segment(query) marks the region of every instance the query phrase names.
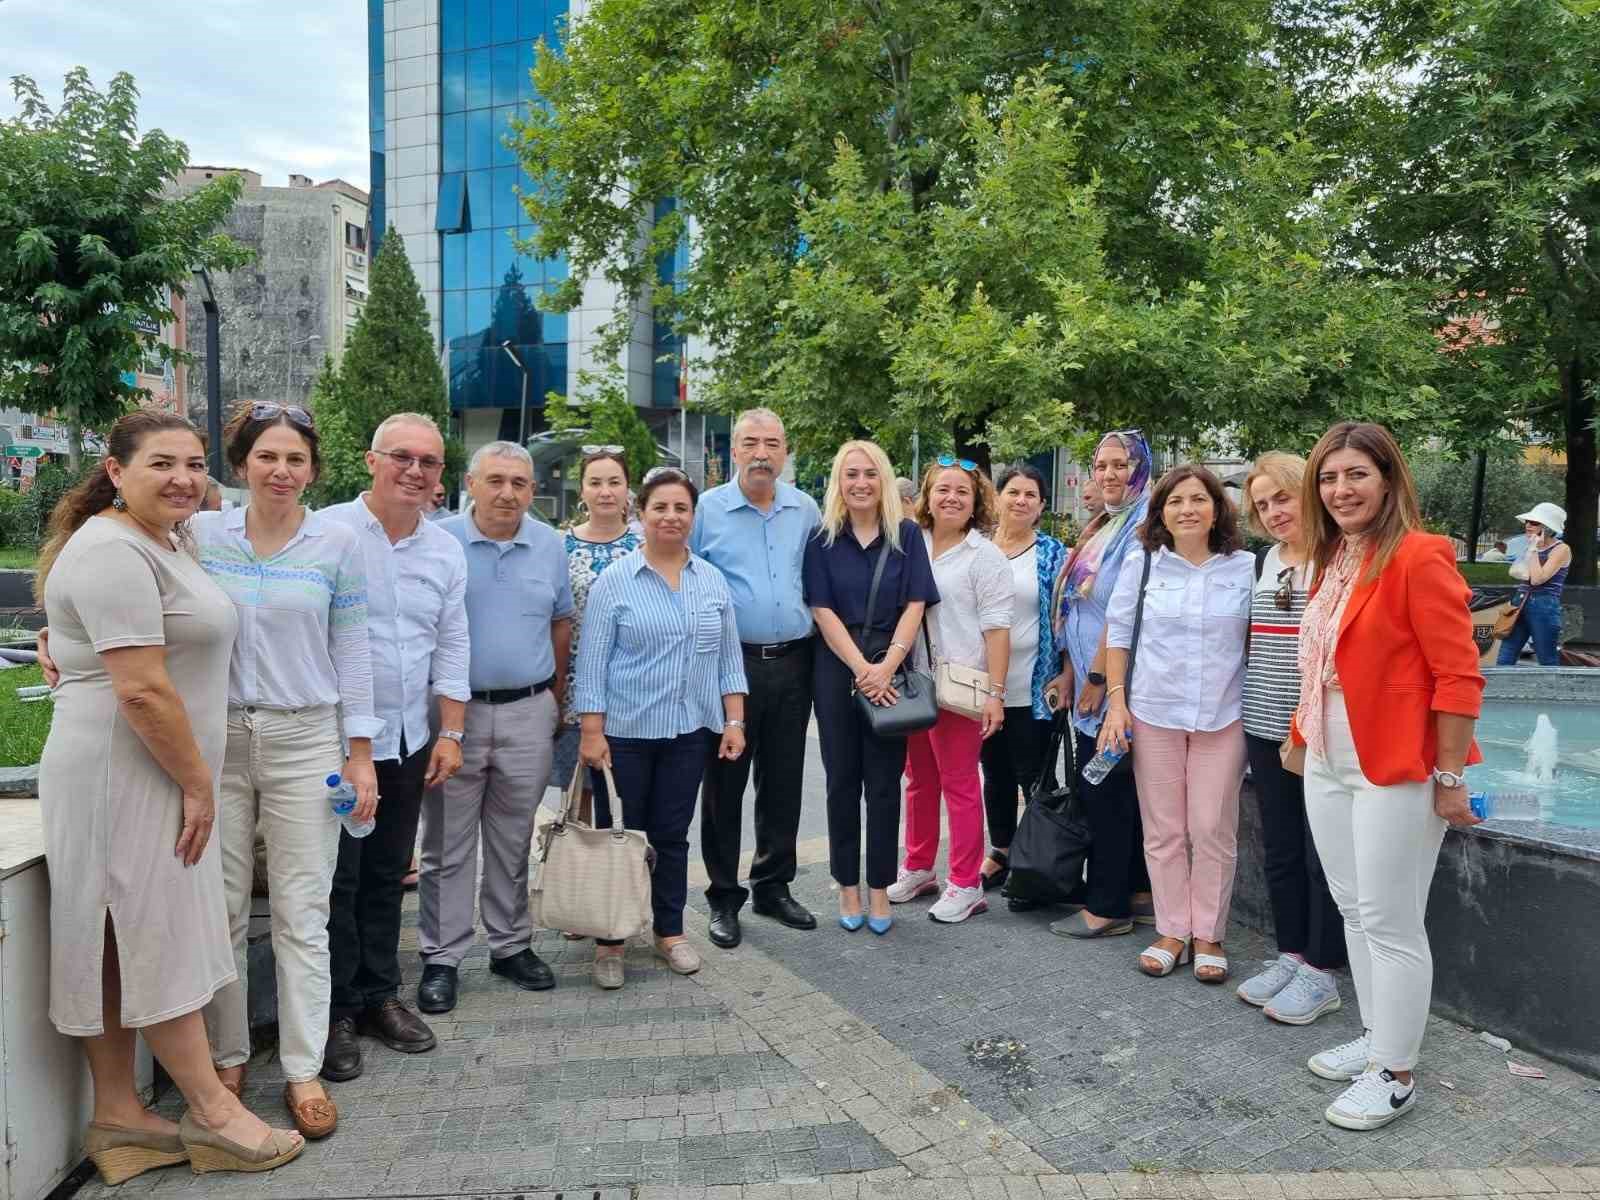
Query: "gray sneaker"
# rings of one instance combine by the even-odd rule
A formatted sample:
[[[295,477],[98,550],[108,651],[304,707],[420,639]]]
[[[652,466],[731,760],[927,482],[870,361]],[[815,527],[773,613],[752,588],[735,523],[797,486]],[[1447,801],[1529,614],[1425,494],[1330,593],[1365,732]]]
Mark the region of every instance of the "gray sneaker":
[[[1236,989],[1236,994],[1247,1003],[1259,1007],[1263,1006],[1287,986],[1301,967],[1300,961],[1289,954],[1280,954],[1278,958],[1264,962],[1265,969],[1244,982]]]
[[[1264,1015],[1278,1022],[1294,1025],[1309,1025],[1323,1015],[1340,1009],[1341,1001],[1336,980],[1331,974],[1302,963],[1293,979],[1264,1006]]]

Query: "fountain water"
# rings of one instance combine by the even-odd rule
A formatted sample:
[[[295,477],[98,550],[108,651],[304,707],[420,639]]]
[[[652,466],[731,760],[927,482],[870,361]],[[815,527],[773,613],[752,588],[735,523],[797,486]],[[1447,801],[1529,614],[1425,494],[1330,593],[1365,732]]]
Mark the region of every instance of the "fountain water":
[[[1527,756],[1523,773],[1534,783],[1546,785],[1553,783],[1558,759],[1559,742],[1557,729],[1546,713],[1540,712],[1537,717],[1535,729],[1524,745]]]

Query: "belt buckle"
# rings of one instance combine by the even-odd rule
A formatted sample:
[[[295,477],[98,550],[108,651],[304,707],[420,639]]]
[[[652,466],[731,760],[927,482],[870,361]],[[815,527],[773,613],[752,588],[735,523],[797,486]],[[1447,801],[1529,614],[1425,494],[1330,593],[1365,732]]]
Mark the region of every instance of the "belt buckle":
[[[786,643],[775,643],[761,646],[761,656],[762,660],[771,660],[781,656],[777,652],[783,649]]]

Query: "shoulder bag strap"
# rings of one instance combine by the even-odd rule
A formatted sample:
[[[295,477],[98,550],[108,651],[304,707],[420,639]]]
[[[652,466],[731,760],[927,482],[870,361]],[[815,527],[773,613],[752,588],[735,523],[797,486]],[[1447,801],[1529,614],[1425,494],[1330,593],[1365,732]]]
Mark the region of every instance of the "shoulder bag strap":
[[[1124,703],[1130,700],[1135,661],[1140,637],[1145,605],[1145,595],[1151,572],[1152,558],[1150,551],[1145,550],[1135,615],[1128,653],[1128,661],[1124,687]]]
[[[890,547],[886,532],[884,533],[882,546],[878,555],[870,587],[863,621],[861,625],[862,635],[858,641],[858,648],[865,654],[865,634],[871,623]]]

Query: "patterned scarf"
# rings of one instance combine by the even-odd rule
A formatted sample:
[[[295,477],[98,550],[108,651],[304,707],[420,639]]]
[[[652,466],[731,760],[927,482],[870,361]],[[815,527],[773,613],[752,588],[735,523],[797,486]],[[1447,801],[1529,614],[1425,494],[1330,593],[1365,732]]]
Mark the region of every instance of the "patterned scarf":
[[[1346,537],[1306,607],[1301,622],[1298,649],[1298,663],[1301,679],[1301,691],[1296,723],[1311,753],[1322,759],[1327,758],[1323,703],[1324,688],[1336,679],[1335,654],[1340,626],[1366,556],[1365,538]]]
[[[1095,457],[1107,441],[1117,441],[1126,451],[1130,460],[1130,475],[1122,501],[1114,506],[1108,505],[1091,532],[1074,548],[1065,568],[1057,579],[1052,600],[1055,635],[1061,637],[1068,607],[1076,600],[1089,595],[1102,564],[1107,561],[1120,563],[1122,549],[1135,535],[1138,523],[1144,512],[1151,485],[1151,450],[1139,430],[1108,432],[1096,446]]]

